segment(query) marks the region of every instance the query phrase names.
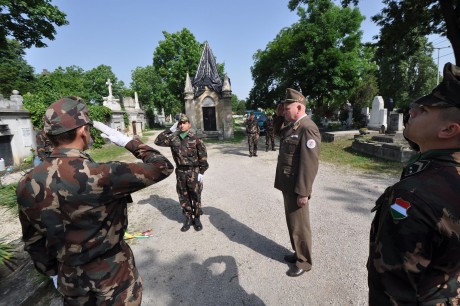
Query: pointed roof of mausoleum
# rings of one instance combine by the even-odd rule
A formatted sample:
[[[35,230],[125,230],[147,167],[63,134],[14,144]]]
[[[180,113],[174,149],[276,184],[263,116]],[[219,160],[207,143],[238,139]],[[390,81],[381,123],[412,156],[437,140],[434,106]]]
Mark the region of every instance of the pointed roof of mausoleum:
[[[205,90],[205,86],[212,90],[221,95],[222,87],[222,81],[218,73],[215,58],[209,45],[206,40],[204,47],[196,74],[193,79],[192,83],[196,97],[200,96]]]

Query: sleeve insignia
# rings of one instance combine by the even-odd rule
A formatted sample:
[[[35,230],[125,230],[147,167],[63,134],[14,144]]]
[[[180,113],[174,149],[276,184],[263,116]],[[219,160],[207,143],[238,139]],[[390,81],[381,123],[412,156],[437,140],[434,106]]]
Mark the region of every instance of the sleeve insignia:
[[[401,198],[396,198],[394,204],[391,205],[391,214],[394,220],[400,220],[404,219],[408,216],[407,212],[411,206],[411,204],[407,201],[406,201]]]
[[[316,147],[316,141],[313,139],[308,139],[306,143],[307,148],[312,149]]]

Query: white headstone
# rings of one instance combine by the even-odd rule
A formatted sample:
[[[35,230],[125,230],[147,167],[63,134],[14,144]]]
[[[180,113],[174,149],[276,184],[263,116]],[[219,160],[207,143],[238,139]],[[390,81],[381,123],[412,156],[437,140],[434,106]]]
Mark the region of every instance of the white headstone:
[[[369,121],[368,126],[369,129],[378,130],[380,130],[382,126],[384,126],[386,130],[387,126],[387,109],[384,108],[384,101],[382,96],[376,96],[373,101],[372,103],[372,107],[370,113],[370,117]]]

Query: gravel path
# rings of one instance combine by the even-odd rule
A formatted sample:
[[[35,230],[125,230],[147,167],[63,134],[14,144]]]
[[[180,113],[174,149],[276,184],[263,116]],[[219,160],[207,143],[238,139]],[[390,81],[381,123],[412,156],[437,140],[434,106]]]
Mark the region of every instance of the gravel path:
[[[246,143],[236,144],[207,144],[210,167],[204,177],[202,232],[196,232],[192,227],[186,234],[180,231],[183,219],[175,190],[175,175],[157,184],[133,194],[135,205],[129,206],[129,232],[153,229],[153,237],[130,241],[136,260],[137,265],[144,280],[143,305],[367,305],[367,274],[365,266],[367,260],[369,227],[373,216],[370,212],[374,202],[387,186],[394,183],[398,178],[359,173],[348,168],[321,163],[310,204],[310,211],[313,235],[313,269],[298,278],[288,278],[285,274],[289,267],[283,260],[283,255],[291,251],[288,233],[286,226],[281,192],[273,189],[277,152],[264,152],[265,138],[261,136],[259,157],[249,158]],[[15,217],[5,221],[5,214],[0,214],[2,226],[0,236],[10,233],[14,236],[21,232]],[[169,148],[158,148],[166,157],[171,158]],[[154,135],[148,143],[153,144]]]

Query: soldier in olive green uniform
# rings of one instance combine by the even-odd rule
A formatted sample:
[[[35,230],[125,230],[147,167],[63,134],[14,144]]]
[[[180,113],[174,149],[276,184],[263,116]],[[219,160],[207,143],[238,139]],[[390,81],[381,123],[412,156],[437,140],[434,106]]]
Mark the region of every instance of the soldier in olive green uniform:
[[[273,117],[271,113],[267,114],[267,119],[264,123],[265,132],[266,140],[266,152],[268,152],[270,144],[271,146],[271,150],[274,151],[275,151],[274,131],[274,124]]]
[[[54,149],[44,161],[25,175],[20,181],[16,190],[25,249],[30,255],[36,268],[40,273],[56,278],[58,289],[63,296],[65,305],[140,305],[142,296],[142,281],[135,264],[132,251],[123,239],[128,224],[127,215],[127,204],[132,202],[130,194],[164,179],[172,173],[173,165],[157,151],[136,139],[132,139],[113,129],[99,122],[94,122],[94,127],[100,130],[114,143],[127,149],[144,163],[130,163],[116,162],[96,163],[85,151],[91,143],[90,127],[93,123],[88,116],[88,110],[84,102],[74,97],[66,97],[55,102],[46,111],[44,128],[46,135],[53,144]]]
[[[249,153],[249,157],[253,156],[257,157],[257,148],[260,132],[260,128],[256,119],[255,118],[254,112],[251,112],[249,118],[245,121],[247,137],[248,137]]]
[[[203,175],[209,166],[207,160],[207,152],[203,141],[190,131],[191,124],[187,116],[181,115],[180,119],[175,125],[159,134],[155,140],[155,144],[161,146],[170,147],[176,166],[176,173],[177,183],[176,188],[181,206],[186,219],[181,231],[187,231],[193,223],[195,230],[200,231],[203,227],[199,217],[202,215],[201,202],[201,194],[203,187]]]
[[[287,225],[294,254],[287,255],[283,258],[288,262],[296,264],[287,271],[287,275],[293,277],[299,276],[312,268],[312,258],[311,254],[312,244],[311,231],[309,215],[309,200],[311,196],[313,183],[317,173],[319,165],[320,144],[321,138],[319,131],[316,125],[308,116],[305,111],[306,107],[306,99],[301,93],[289,87],[286,91],[286,98],[277,108],[277,116],[274,124],[275,132],[280,138],[280,146],[274,187],[282,191]]]
[[[411,106],[410,117],[405,126],[404,136],[419,146],[420,153],[404,168],[400,181],[387,189],[377,201],[373,210],[375,214],[370,233],[370,251],[367,265],[368,271],[369,305],[374,306],[397,305],[459,305],[460,299],[460,120],[460,68],[449,63],[444,66],[444,77],[442,83],[429,94],[415,101]]]

